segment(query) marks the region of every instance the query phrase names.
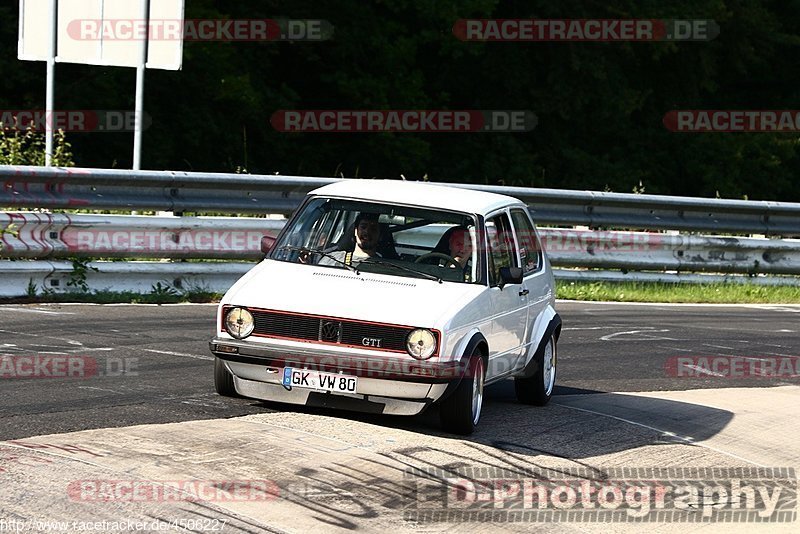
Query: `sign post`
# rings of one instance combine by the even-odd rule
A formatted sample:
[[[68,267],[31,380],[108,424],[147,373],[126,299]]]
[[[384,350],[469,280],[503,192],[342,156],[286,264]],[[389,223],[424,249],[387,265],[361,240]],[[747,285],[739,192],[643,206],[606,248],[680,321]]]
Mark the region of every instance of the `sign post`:
[[[52,165],[54,142],[54,133],[53,128],[54,122],[55,74],[55,61],[57,42],[57,0],[49,0],[49,5],[50,21],[49,28],[46,85],[45,127],[46,133],[45,166],[50,167]]]
[[[46,113],[46,165],[51,166],[53,154],[53,128],[55,109],[55,63],[73,63],[90,65],[132,67],[137,70],[133,166],[134,170],[141,170],[145,75],[146,69],[180,70],[182,66],[183,44],[182,31],[176,39],[154,41],[150,31],[150,23],[154,18],[184,28],[185,0],[20,0],[20,13],[18,59],[22,60],[47,62]],[[122,30],[133,28],[134,37]]]
[[[144,100],[144,91],[145,75],[148,55],[148,51],[150,18],[150,0],[142,1],[142,15],[141,20],[145,23],[144,38],[141,42],[140,49],[140,60],[137,66],[135,108],[135,126],[134,137],[133,170],[141,170],[142,137]]]

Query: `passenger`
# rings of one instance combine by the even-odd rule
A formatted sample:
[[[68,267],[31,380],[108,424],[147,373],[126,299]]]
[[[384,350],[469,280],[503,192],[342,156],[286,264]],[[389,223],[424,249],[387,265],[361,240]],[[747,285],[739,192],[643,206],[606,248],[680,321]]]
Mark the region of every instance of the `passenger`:
[[[469,230],[465,227],[456,227],[451,233],[448,243],[450,256],[457,260],[461,269],[467,272],[469,269],[468,264],[472,257],[473,248],[472,241]]]

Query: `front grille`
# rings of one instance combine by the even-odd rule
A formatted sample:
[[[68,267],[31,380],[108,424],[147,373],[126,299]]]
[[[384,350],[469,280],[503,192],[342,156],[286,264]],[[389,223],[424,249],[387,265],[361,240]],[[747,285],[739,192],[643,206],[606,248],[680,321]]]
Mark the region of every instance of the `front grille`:
[[[272,314],[256,311],[252,311],[255,323],[254,334],[272,337],[280,337],[296,339],[313,340],[318,339],[319,333],[319,320],[310,317],[286,315],[287,314]]]
[[[351,320],[329,317],[298,315],[267,310],[249,309],[254,318],[255,326],[252,336],[271,337],[359,347],[396,352],[406,352],[405,340],[407,336],[416,327],[409,327],[368,323]],[[438,332],[434,332],[438,345]]]

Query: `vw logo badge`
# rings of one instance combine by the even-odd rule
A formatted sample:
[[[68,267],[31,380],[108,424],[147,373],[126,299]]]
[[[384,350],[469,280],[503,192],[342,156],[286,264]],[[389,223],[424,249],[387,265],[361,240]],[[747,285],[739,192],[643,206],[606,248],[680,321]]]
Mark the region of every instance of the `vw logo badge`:
[[[321,334],[322,340],[327,341],[338,341],[340,332],[340,323],[333,321],[325,321],[322,325]]]

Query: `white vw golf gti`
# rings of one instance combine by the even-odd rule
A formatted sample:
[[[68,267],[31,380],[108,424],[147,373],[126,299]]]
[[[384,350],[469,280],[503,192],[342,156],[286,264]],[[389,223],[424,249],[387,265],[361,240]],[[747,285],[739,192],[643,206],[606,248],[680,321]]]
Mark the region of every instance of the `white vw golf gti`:
[[[555,309],[555,286],[551,269],[526,205],[516,199],[500,195],[421,183],[372,180],[345,180],[312,191],[276,239],[266,236],[261,244],[266,257],[227,292],[218,308],[217,333],[209,346],[215,357],[215,385],[217,393],[288,403],[411,416],[438,402],[444,429],[468,435],[480,421],[485,385],[513,377],[519,402],[544,406],[552,395],[556,377],[556,347],[562,323]]]

